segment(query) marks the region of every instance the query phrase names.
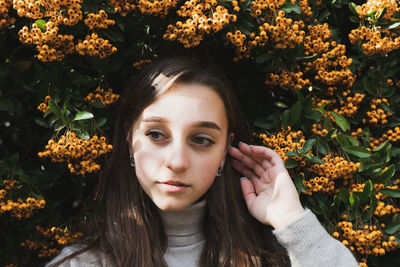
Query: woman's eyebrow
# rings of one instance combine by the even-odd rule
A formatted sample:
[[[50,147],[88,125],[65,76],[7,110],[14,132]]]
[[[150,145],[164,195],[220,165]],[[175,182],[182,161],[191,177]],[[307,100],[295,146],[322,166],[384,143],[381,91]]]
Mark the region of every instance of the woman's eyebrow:
[[[215,129],[219,131],[221,131],[221,129],[216,123],[209,121],[200,121],[193,124],[194,127],[204,128],[208,128]],[[166,118],[165,118],[157,116],[153,116],[145,118],[141,121],[146,122],[167,122],[168,124],[169,120]]]

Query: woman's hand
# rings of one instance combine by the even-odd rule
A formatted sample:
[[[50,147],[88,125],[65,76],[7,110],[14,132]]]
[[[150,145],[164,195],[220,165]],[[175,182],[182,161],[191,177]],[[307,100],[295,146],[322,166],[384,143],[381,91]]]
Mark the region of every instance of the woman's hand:
[[[279,155],[271,149],[261,146],[250,146],[244,143],[239,143],[239,149],[232,147],[229,150],[230,155],[237,160],[233,160],[233,167],[240,173],[249,179],[241,179],[241,187],[248,208],[251,215],[264,224],[270,225],[276,229],[281,228],[290,223],[298,219],[304,211],[302,206],[295,186],[285,167],[283,162]]]

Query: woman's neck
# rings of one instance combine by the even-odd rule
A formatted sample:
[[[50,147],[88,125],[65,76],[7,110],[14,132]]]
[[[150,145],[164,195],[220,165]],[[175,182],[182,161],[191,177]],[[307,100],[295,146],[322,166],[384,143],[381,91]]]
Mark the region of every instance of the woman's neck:
[[[159,210],[161,216],[163,221],[165,232],[168,238],[168,246],[185,246],[193,244],[198,242],[204,240],[203,229],[205,215],[207,207],[207,203],[205,198],[200,198],[197,202],[186,208],[182,210],[178,211],[165,211]]]

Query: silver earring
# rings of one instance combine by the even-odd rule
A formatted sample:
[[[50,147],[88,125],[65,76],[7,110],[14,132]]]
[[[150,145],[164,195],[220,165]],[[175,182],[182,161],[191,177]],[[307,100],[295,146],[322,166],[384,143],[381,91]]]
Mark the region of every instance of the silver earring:
[[[216,176],[219,176],[217,177],[221,176],[223,167],[223,163],[222,165],[221,163],[217,171]]]
[[[135,167],[134,156],[133,154],[129,154],[130,161],[130,165],[133,167]]]

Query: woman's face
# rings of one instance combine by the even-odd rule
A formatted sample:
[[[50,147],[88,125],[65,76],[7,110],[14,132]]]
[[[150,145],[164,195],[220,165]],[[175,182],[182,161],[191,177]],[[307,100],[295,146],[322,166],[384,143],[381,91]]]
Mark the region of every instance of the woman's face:
[[[179,83],[158,98],[150,105],[146,107],[133,126],[130,152],[134,155],[136,175],[143,189],[158,207],[162,210],[180,210],[192,204],[205,194],[214,181],[219,165],[224,163],[227,149],[227,135],[228,123],[224,105],[218,94],[211,88],[197,84],[187,84]]]

